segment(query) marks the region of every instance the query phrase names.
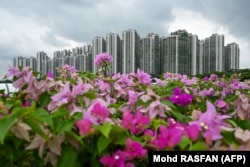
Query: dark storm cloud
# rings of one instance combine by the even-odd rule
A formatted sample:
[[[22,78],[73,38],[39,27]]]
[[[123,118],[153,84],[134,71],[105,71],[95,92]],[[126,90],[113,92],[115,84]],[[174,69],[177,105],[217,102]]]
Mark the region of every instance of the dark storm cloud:
[[[188,3],[183,3],[183,0],[176,0],[174,6],[180,7],[194,11],[195,11],[201,14],[206,18],[215,22],[227,28],[229,32],[230,33],[237,37],[243,38],[249,40],[250,36],[250,32],[249,30],[250,24],[249,20],[250,16],[249,8],[250,4],[250,0],[195,0],[189,0]]]
[[[0,57],[6,57],[10,59],[16,56],[35,56],[36,51],[53,49],[65,47],[69,44],[68,39],[80,44],[90,44],[94,36],[106,36],[108,33],[113,32],[122,35],[122,31],[128,29],[136,29],[142,38],[151,32],[157,33],[161,36],[168,36],[168,24],[175,18],[172,15],[173,8],[182,8],[199,13],[205,18],[219,24],[228,29],[229,33],[233,34],[236,38],[244,38],[249,44],[250,34],[249,27],[250,27],[248,7],[250,6],[250,1],[246,0],[179,0],[128,0],[124,1],[118,0],[10,0],[1,0],[0,9]]]

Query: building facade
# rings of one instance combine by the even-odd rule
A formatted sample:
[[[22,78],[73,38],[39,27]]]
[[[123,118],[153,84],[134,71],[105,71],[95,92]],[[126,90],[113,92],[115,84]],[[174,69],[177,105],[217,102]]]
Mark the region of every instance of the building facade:
[[[122,37],[123,41],[122,48],[122,73],[130,73],[135,72],[140,65],[140,59],[139,61],[140,53],[140,37],[136,30],[131,29],[123,31]]]
[[[111,64],[111,72],[114,73],[122,72],[122,42],[118,34],[113,33],[109,33],[106,37],[106,49],[107,53],[111,55],[113,59],[112,63]]]

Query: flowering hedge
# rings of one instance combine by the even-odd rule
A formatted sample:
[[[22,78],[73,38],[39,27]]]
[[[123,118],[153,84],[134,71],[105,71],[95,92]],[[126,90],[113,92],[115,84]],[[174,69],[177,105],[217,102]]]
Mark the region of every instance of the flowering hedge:
[[[89,72],[79,72],[73,67],[66,65],[58,69],[60,77],[56,78],[50,73],[39,80],[35,79],[37,74],[27,67],[19,68],[14,67],[10,68],[6,77],[13,80],[13,86],[18,90],[14,93],[4,94],[4,90],[1,90],[0,105],[0,166],[57,166],[61,167],[76,166],[148,166],[147,154],[148,150],[250,150],[250,102],[250,83],[238,81],[236,74],[230,78],[219,78],[214,74],[203,79],[191,78],[184,75],[169,73],[165,73],[162,78],[153,78],[148,74],[138,69],[136,73],[108,75],[109,63],[113,60],[105,53],[97,56],[95,61],[100,73],[95,75]]]

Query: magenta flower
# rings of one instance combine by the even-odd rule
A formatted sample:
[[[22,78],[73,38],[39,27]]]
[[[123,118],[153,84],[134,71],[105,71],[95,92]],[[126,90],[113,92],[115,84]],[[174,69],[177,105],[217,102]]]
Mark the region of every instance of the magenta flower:
[[[173,91],[173,96],[172,94],[171,101],[175,104],[179,104],[177,105],[185,106],[191,103],[193,99],[193,96],[191,94],[183,93],[182,92],[180,88],[178,87],[176,87]]]
[[[112,57],[112,56],[107,53],[102,53],[97,55],[96,54],[94,62],[96,66],[101,66],[103,64],[107,64],[111,63],[113,58]]]
[[[220,134],[222,125],[223,124],[223,120],[232,117],[228,115],[221,115],[217,114],[216,110],[213,104],[208,101],[207,102],[207,108],[206,112],[198,116],[199,117],[197,121],[194,121],[190,122],[190,125],[194,124],[198,125],[200,130],[202,133],[203,137],[207,138],[205,139],[217,140],[222,138],[222,135]]]
[[[98,99],[87,109],[88,110],[84,112],[83,119],[87,119],[93,124],[100,125],[98,124],[103,123],[109,121],[110,121],[109,114],[110,116],[110,113],[107,107],[107,106],[106,102],[100,99]]]
[[[177,128],[183,130],[183,134],[184,134],[190,139],[193,141],[197,140],[199,135],[199,126],[195,124],[189,125],[184,124],[177,122],[172,118],[168,118],[168,127],[171,128]]]
[[[174,148],[180,142],[183,135],[183,129],[181,128],[176,127],[168,128],[162,125],[161,125],[159,129],[159,133],[155,139],[150,143],[157,148],[161,150],[163,150],[167,148]]]
[[[48,78],[54,78],[54,74],[52,72],[48,72],[47,75]]]
[[[92,115],[99,117],[101,121],[102,119],[102,121],[105,120],[107,118],[109,118],[109,113],[110,115],[108,108],[100,103],[100,101],[99,103],[98,101],[94,103],[93,106],[92,111],[91,109]]]
[[[107,155],[103,156],[100,160],[101,164],[106,167],[127,167],[125,166],[126,164],[126,160],[124,152],[122,150],[118,150],[111,155]]]
[[[144,130],[146,126],[150,124],[150,120],[148,116],[143,116],[143,114],[139,111],[137,111],[134,117],[132,113],[128,111],[124,111],[123,113],[121,125],[126,129],[130,130],[133,134],[136,134],[143,131]]]
[[[196,141],[197,140],[199,136],[199,130],[200,132],[199,127],[197,124],[193,124],[183,127],[185,128],[185,132],[188,138],[192,140],[192,141]]]
[[[146,84],[146,85],[150,85],[151,83],[151,76],[148,74],[139,69],[137,69],[136,77],[138,78],[139,83]]]
[[[77,126],[79,130],[81,135],[85,135],[89,133],[93,130],[92,125],[90,121],[91,120],[86,119],[82,119],[82,120],[77,121],[76,126]]]
[[[205,76],[204,79],[204,81],[209,81],[209,77]]]
[[[143,146],[139,142],[131,140],[129,137],[126,141],[126,148],[125,153],[127,160],[133,160],[135,158],[142,158],[146,156],[147,154],[147,150],[143,148]]]

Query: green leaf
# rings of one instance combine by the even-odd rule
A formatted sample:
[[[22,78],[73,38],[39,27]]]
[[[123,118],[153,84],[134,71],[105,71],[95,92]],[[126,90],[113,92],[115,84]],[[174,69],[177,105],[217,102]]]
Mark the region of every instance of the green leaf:
[[[47,140],[48,138],[45,133],[44,133],[40,127],[40,126],[39,122],[36,121],[31,118],[23,120],[23,122],[30,126],[34,132],[35,132],[45,139]]]
[[[55,131],[57,132],[55,133],[62,134],[63,132],[70,131],[71,130],[74,124],[74,121],[70,120],[65,120],[67,121],[63,121],[58,124]]]
[[[99,129],[100,132],[107,138],[109,138],[109,134],[111,129],[111,124],[108,122],[96,128]]]
[[[67,145],[62,148],[62,153],[58,160],[58,162],[57,166],[60,167],[77,167],[81,166],[77,163],[77,152],[69,145]]]
[[[74,132],[72,131],[66,131],[65,134],[77,141],[79,144],[83,145],[83,141],[82,141],[80,136]]]
[[[124,145],[124,144],[126,140],[130,134],[129,135],[128,131],[123,128],[119,126],[112,126],[110,134],[111,135],[115,145]]]
[[[11,148],[11,145],[7,144],[3,144],[5,145],[0,145],[0,151],[1,149],[0,156],[1,157],[6,157],[8,160],[13,161],[14,157],[13,152]]]
[[[49,113],[47,113],[49,112],[41,108],[39,108],[35,110],[31,115],[32,118],[37,120],[43,123],[47,123],[50,127],[54,128],[53,122]]]
[[[237,125],[235,121],[230,119],[227,119],[226,122],[227,122],[235,128],[237,127]]]
[[[229,145],[235,144],[236,143],[236,139],[234,133],[235,132],[222,131],[221,133],[223,137],[223,140]]]
[[[51,101],[51,97],[50,99],[51,95],[47,92],[44,92],[44,93],[40,95],[40,105],[42,108],[46,106],[47,106],[47,104]]]
[[[200,141],[197,142],[190,146],[189,150],[192,151],[199,150],[199,151],[203,150],[207,150],[207,146],[205,145],[206,144]]]
[[[2,118],[0,118],[0,143],[3,144],[4,142],[4,140],[11,127],[14,125],[17,119],[13,116],[11,115],[7,115],[9,116],[6,116]]]
[[[73,116],[71,117],[75,119],[73,120],[78,120],[83,118],[83,113],[81,112],[75,112]]]
[[[175,117],[178,121],[183,122],[185,122],[186,118],[187,117],[179,112],[180,111],[175,110],[173,111],[169,111],[172,113],[173,117]]]
[[[85,96],[90,99],[96,99],[97,97],[94,91],[89,91],[85,93],[84,96]]]
[[[237,120],[236,122],[238,126],[242,128],[244,130],[250,129],[250,121],[248,120]]]
[[[182,139],[180,143],[179,142],[179,146],[182,150],[186,150],[186,147],[191,144],[191,142],[189,138],[185,136],[183,137],[182,138]]]
[[[53,120],[54,119],[60,118],[64,116],[68,116],[69,115],[69,111],[68,111],[63,107],[59,107],[56,111],[51,114]]]
[[[167,100],[163,100],[159,101],[163,104],[164,104],[173,109],[176,109],[176,106],[171,102]]]
[[[97,147],[99,155],[101,154],[103,150],[105,150],[112,141],[112,139],[104,137],[105,136],[100,136],[97,142]]]
[[[113,103],[109,105],[108,108],[112,108],[117,109],[121,106],[115,103]]]

